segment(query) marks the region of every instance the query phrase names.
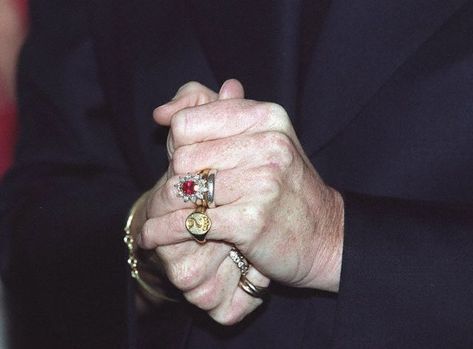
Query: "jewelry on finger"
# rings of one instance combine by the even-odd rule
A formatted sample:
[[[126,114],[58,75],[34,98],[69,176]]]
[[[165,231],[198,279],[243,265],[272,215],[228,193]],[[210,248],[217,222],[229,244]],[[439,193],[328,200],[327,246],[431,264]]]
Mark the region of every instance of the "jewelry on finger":
[[[229,252],[229,256],[233,262],[237,265],[241,273],[241,276],[239,282],[239,287],[248,294],[253,297],[257,298],[261,298],[267,291],[267,287],[258,286],[249,281],[246,276],[249,270],[250,266],[249,262],[246,258],[237,248],[233,247]]]
[[[206,243],[206,236],[211,227],[212,223],[210,219],[206,214],[206,206],[199,206],[196,210],[187,217],[185,224],[187,230],[197,242],[202,243]]]
[[[250,266],[247,260],[244,256],[239,250],[234,247],[230,250],[229,255],[230,259],[236,264],[240,271],[242,275],[246,275],[248,272]]]
[[[247,279],[246,275],[242,274],[240,278],[239,285],[240,288],[248,294],[253,297],[258,298],[262,298],[267,292],[268,287],[257,286]]]
[[[210,207],[215,207],[214,198],[215,182],[215,178],[216,170],[208,175],[207,182],[207,187],[208,191],[205,194],[207,202],[207,203],[209,206]]]
[[[207,194],[209,190],[208,187],[208,177],[209,171],[210,170],[206,169],[201,171],[196,174],[189,173],[182,177],[179,177],[179,182],[173,186],[177,189],[177,197],[183,198],[184,202],[190,201],[194,203],[199,206],[208,206],[208,195]]]
[[[148,297],[154,303],[158,304],[164,300],[176,302],[178,300],[168,297],[162,290],[147,282],[142,276],[140,272],[140,266],[142,266],[142,261],[140,261],[135,253],[136,243],[131,231],[132,222],[136,213],[138,207],[145,199],[145,195],[143,195],[132,205],[124,228],[125,236],[123,240],[128,250],[128,259],[127,261],[130,268],[132,278],[136,280],[141,289]]]

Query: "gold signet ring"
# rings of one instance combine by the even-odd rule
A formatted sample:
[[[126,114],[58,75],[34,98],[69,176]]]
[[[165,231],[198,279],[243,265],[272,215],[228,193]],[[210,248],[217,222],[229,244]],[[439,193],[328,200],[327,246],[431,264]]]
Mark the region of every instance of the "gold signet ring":
[[[187,217],[185,223],[187,231],[192,235],[194,239],[200,243],[206,243],[206,235],[210,229],[212,223],[210,219],[206,214],[206,208],[200,205],[196,210]]]

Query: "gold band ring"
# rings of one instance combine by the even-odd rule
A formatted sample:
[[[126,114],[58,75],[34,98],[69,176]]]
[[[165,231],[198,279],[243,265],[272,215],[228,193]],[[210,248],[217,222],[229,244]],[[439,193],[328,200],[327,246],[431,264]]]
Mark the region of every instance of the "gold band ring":
[[[257,286],[247,279],[246,275],[242,274],[240,278],[239,285],[240,288],[248,294],[253,297],[258,298],[262,298],[267,292],[268,287]]]

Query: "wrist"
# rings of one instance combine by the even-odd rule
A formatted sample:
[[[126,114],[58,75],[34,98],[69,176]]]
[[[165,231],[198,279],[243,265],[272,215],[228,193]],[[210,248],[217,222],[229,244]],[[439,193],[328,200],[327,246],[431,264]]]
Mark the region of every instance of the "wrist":
[[[323,214],[321,216],[321,224],[318,225],[318,232],[316,233],[314,265],[311,270],[312,276],[311,287],[322,290],[333,292],[338,292],[339,287],[342,262],[344,227],[344,202],[341,193],[327,186],[327,198],[324,202]]]

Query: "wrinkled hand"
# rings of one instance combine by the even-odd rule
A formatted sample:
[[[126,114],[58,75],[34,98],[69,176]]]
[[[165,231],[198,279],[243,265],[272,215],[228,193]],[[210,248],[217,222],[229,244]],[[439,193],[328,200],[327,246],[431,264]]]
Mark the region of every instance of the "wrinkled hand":
[[[192,239],[184,239],[153,247],[163,262],[168,276],[175,286],[181,290],[188,301],[205,310],[217,321],[223,324],[232,324],[240,320],[262,303],[260,299],[252,298],[238,287],[240,272],[233,262],[227,257],[232,246],[224,242],[209,241],[203,245],[198,244]],[[185,204],[176,196],[176,192],[173,186],[178,180],[178,176],[174,175],[172,161],[167,174],[160,179],[153,189],[146,194],[145,207],[140,207],[133,221],[132,231],[147,231],[152,221],[157,221],[177,210],[187,207],[185,216],[192,212],[193,204],[189,203]],[[158,109],[159,113],[171,116],[182,109],[230,98],[243,98],[244,93],[240,83],[230,81],[222,85],[219,95],[195,82],[189,83],[180,88],[173,100]],[[247,275],[258,285],[265,286],[269,284],[269,279],[261,274],[253,267]],[[168,155],[171,160],[174,150],[173,133],[171,129],[168,139]],[[184,221],[174,221],[172,230],[180,229],[185,231]],[[154,230],[152,234],[168,234],[166,226],[161,226]],[[146,247],[146,232],[139,243],[142,247]]]
[[[158,108],[154,114],[156,122],[172,127],[168,145],[171,160],[168,180],[162,179],[150,196],[148,203],[148,219],[142,230],[140,244],[143,248],[154,249],[168,262],[168,276],[184,293],[189,301],[206,310],[219,322],[229,324],[238,321],[256,308],[260,301],[245,294],[238,286],[239,270],[227,256],[231,244],[235,245],[253,265],[247,278],[255,284],[265,286],[269,281],[265,276],[291,286],[316,288],[333,291],[338,291],[343,235],[343,201],[337,192],[324,184],[303,152],[290,121],[283,108],[275,104],[244,100],[241,85],[233,80],[223,85],[219,98],[214,95],[193,107],[175,102]],[[215,201],[218,207],[207,211],[213,225],[207,236],[208,242],[199,246],[185,230],[184,222],[193,205],[176,198],[174,186],[181,174],[197,172],[205,167],[218,170],[216,177]],[[201,86],[192,95],[207,90]]]

